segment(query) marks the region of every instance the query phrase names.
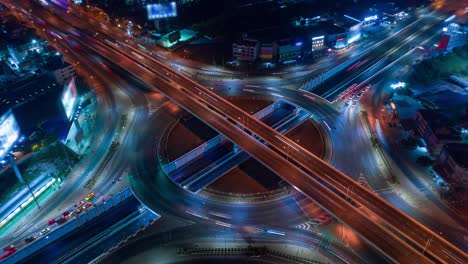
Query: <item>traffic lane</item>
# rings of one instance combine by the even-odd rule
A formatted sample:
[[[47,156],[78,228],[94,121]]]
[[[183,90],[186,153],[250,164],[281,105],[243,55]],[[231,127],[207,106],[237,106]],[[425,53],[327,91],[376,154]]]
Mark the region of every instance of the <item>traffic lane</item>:
[[[232,135],[232,133],[223,132],[226,136],[239,144],[242,148],[248,152],[252,153],[258,153],[259,149],[266,148],[264,145],[258,145],[258,141],[252,140],[249,136],[245,137],[246,133],[231,123],[225,121],[225,119],[213,113],[206,115],[210,111],[206,111],[206,108],[198,104],[193,107],[200,107],[203,109],[200,109],[202,113],[199,112],[199,117],[207,122],[211,123],[216,127],[215,125],[224,127],[223,131],[231,131],[240,130],[236,135]],[[285,170],[283,170],[290,166],[280,166],[278,169],[278,166],[273,166],[276,164],[280,164],[284,163],[285,159],[280,157],[277,153],[273,154],[270,150],[265,149],[265,152],[260,155],[253,155],[257,157],[261,156],[263,161],[269,167],[281,175],[289,174],[293,168]],[[174,100],[178,102],[185,102],[184,106],[188,108],[186,104],[196,104],[196,102],[190,102],[188,96],[182,93],[178,94],[174,94],[174,92],[177,92],[177,89],[172,89],[169,84],[165,92],[162,92]],[[395,246],[385,242],[379,241],[374,243],[382,244],[381,247],[391,247]],[[330,190],[326,189],[330,194],[329,198],[334,196],[338,199],[342,199],[332,192]],[[301,186],[300,182],[296,179],[291,182],[294,186],[294,182],[297,186]],[[346,203],[345,203],[339,205],[343,205],[344,204],[352,210],[356,210],[355,208]],[[303,172],[294,167],[299,174],[304,174]],[[282,162],[273,162],[279,158],[282,159]],[[161,90],[161,87],[164,82],[160,82],[158,86]],[[411,248],[408,248],[406,252],[415,251]],[[419,253],[414,252],[411,256],[417,255]],[[251,149],[250,144],[254,146],[255,149]],[[244,136],[240,138],[238,136],[244,134]],[[302,177],[310,179],[305,175]],[[339,207],[339,210],[343,210],[343,208]],[[368,231],[363,230],[363,232],[368,233]],[[388,235],[390,236],[394,235],[389,233]],[[312,191],[311,189],[307,190],[305,191]],[[398,240],[398,238],[394,237],[393,238]],[[384,229],[381,231],[385,233]],[[410,259],[412,257],[406,256]],[[298,188],[304,190],[304,188]],[[391,240],[388,237],[387,240]],[[405,244],[403,247],[407,247]],[[194,111],[192,109],[192,114]],[[319,186],[323,188],[320,184]],[[334,200],[333,198],[329,200]],[[323,202],[320,204],[325,204]],[[182,101],[185,99],[186,101]],[[220,120],[222,120],[221,122],[220,124]],[[336,204],[333,206],[337,206]],[[368,236],[367,234],[364,236]],[[360,217],[355,216],[358,218]],[[397,254],[400,256],[402,255]],[[220,130],[222,129],[217,129]],[[318,200],[320,199],[315,199]],[[332,207],[327,207],[330,208]]]
[[[108,137],[99,137],[100,135],[104,135],[110,133],[116,123],[112,121],[116,119],[106,110],[115,108],[115,102],[109,92],[105,97],[99,97],[98,107],[100,108],[96,116],[97,120],[97,124],[102,124],[96,127],[97,142],[101,142],[100,144],[96,144],[94,148],[94,155],[90,156],[87,160],[82,161],[78,168],[75,169],[75,176],[72,175],[69,179],[54,196],[54,199],[50,199],[46,204],[42,204],[39,212],[31,216],[32,218],[28,218],[26,225],[19,225],[22,231],[18,232],[14,229],[11,233],[15,236],[9,238],[10,240],[7,244],[15,243],[14,237],[24,237],[31,233],[31,229],[36,230],[33,232],[37,233],[41,230],[48,219],[60,213],[61,212],[57,212],[57,208],[65,208],[72,203],[80,199],[76,196],[83,196],[84,192],[74,193],[73,190],[79,190],[78,186],[79,186],[87,179],[76,175],[89,175],[94,166],[107,150],[107,146],[111,143]],[[110,88],[112,83],[107,82]],[[8,239],[8,235],[4,237]]]
[[[398,37],[401,35],[406,34],[410,31],[416,29],[425,21],[431,19],[428,17],[422,17],[413,22],[404,28],[400,30],[394,35],[374,44],[373,48],[369,48],[369,50],[372,50],[370,54],[360,60],[365,62],[364,65],[370,65],[371,63],[370,58],[373,58],[373,55],[377,54],[380,55],[385,53],[396,45],[400,42],[394,37]],[[337,86],[338,82],[345,78],[340,77],[338,78],[334,78],[326,81],[314,89],[315,93],[321,94],[331,88],[328,87],[333,87]],[[347,76],[347,70],[345,69],[341,71],[341,75]]]
[[[128,38],[128,36],[119,31],[115,32],[110,31],[112,32],[110,33],[114,33],[112,34],[119,36],[121,38]],[[99,28],[100,28],[103,26],[100,24],[95,25]],[[86,13],[81,12],[81,15],[86,15]],[[63,12],[65,11],[59,8],[60,9],[59,12]],[[64,14],[68,17],[70,17],[70,14]],[[80,9],[77,10],[80,11]],[[107,33],[109,33],[108,31]]]
[[[300,107],[313,114],[317,120],[326,120],[328,124],[337,124],[342,121],[338,119],[340,113],[327,101],[320,98],[314,94],[298,90],[288,89],[283,89],[268,87],[262,87],[253,87],[238,89],[226,89],[223,87],[214,88],[214,91],[222,97],[237,96],[241,95],[246,97],[275,98],[275,100],[284,100]]]
[[[138,209],[138,211],[131,214],[126,218],[118,223],[107,229],[92,240],[92,244],[88,241],[85,245],[81,247],[79,251],[71,252],[54,262],[57,263],[61,263],[64,259],[69,263],[89,263],[101,255],[107,252],[123,240],[139,232],[141,233],[142,228],[149,228],[151,223],[154,225],[154,221],[159,220],[159,216],[148,210],[144,207]]]
[[[136,98],[136,97],[135,96],[135,98]]]
[[[251,204],[247,202],[234,204],[210,201],[182,190],[167,179],[167,177],[158,165],[158,158],[156,150],[158,146],[156,138],[160,138],[169,125],[177,120],[174,118],[168,117],[167,113],[160,112],[153,117],[155,121],[150,123],[159,124],[158,127],[148,127],[145,132],[142,131],[140,139],[140,146],[141,151],[136,153],[135,159],[137,160],[138,167],[134,169],[138,181],[134,186],[134,190],[142,193],[139,197],[152,197],[144,202],[153,208],[153,210],[161,211],[163,206],[165,211],[170,210],[172,214],[184,217],[188,217],[192,220],[202,220],[186,213],[189,210],[200,215],[211,217],[209,211],[219,212],[230,217],[229,222],[235,224],[248,223],[253,224],[266,223],[290,225],[294,225],[307,220],[292,198],[289,197],[275,201]],[[278,222],[277,215],[280,214],[287,217],[283,218]],[[148,138],[154,138],[151,144],[148,144]],[[140,185],[138,182],[146,183]],[[164,127],[162,124],[168,124]]]
[[[337,168],[356,180],[361,174],[366,178],[373,189],[382,189],[390,187],[389,183],[383,179],[380,171],[381,169],[377,155],[374,148],[369,140],[369,136],[365,127],[361,121],[361,113],[359,108],[359,104],[354,106],[350,105],[344,108],[343,113],[337,118],[341,120],[339,126],[331,133],[332,141],[339,143],[334,145],[334,160],[333,165]]]
[[[148,72],[148,70],[146,68],[142,67],[141,68],[142,70]],[[199,93],[198,95],[203,96],[204,94]],[[180,78],[178,77],[174,79],[180,80]],[[225,113],[228,111],[223,111]],[[184,87],[186,87],[185,84]],[[216,102],[218,102],[217,99]],[[190,82],[189,80],[188,82]],[[132,63],[133,63],[133,62],[132,61]],[[145,63],[146,63],[146,62],[145,61]],[[172,76],[171,75],[171,77],[172,77]],[[209,97],[209,96],[208,95],[208,97]],[[240,117],[239,116],[239,118],[240,118]],[[288,148],[289,148],[289,147],[288,146]],[[286,153],[286,155],[287,155],[287,154]]]
[[[233,218],[235,219],[237,216],[242,215],[241,219],[242,218],[246,218],[244,217],[250,218],[246,220],[252,221],[251,219],[253,219],[253,221],[260,221],[258,220],[264,219],[263,216],[254,216],[259,214],[255,213],[252,213],[252,211],[255,212],[255,208],[250,208],[249,210],[244,212],[242,211],[239,212],[234,214]],[[299,212],[300,214],[300,209],[295,209],[298,208],[293,206],[294,210],[291,212],[287,212],[287,215],[294,216],[289,219],[293,219],[297,218],[297,214],[295,213]],[[271,219],[274,212],[272,212],[273,209],[271,209],[267,211],[269,213],[268,218]],[[282,208],[284,208],[288,210],[292,206],[286,206]],[[147,163],[149,164],[153,163],[156,158],[152,161]],[[191,201],[192,201],[192,198],[186,200]],[[276,206],[272,205],[271,208],[275,207]],[[283,213],[285,213],[284,209],[282,209]],[[278,212],[279,211],[275,208],[276,212]],[[230,210],[234,212],[236,211],[234,210]],[[145,138],[144,136],[141,138]],[[263,210],[259,211],[262,212]]]
[[[145,79],[145,76],[146,78],[149,76],[147,76],[149,73],[149,72],[146,68],[142,67],[140,67],[140,72],[142,71],[148,73],[144,75],[142,79]],[[131,64],[127,66],[127,70],[129,66],[133,66],[134,65],[132,61]],[[102,52],[105,50],[103,49],[100,51]],[[217,99],[216,102],[218,102]],[[109,54],[108,55],[109,57]]]
[[[451,218],[442,217],[444,213],[435,214],[431,214],[430,217],[420,215],[421,210],[415,210],[414,204],[409,206],[410,202],[403,200],[396,194],[386,197],[386,200],[392,199],[391,203],[395,205],[405,212],[414,217],[438,233],[443,231],[441,235],[447,239],[449,239],[463,250],[465,244],[463,240],[463,233],[466,233],[466,230],[458,228],[463,226],[463,221],[453,214],[451,210],[436,196],[431,192],[427,190],[423,193],[415,194],[416,195],[421,195],[422,200],[426,198]],[[417,189],[426,189],[427,185],[422,183],[425,181],[417,176],[426,174],[420,170],[415,164],[396,155],[396,151],[383,142],[383,144],[394,161],[401,166],[392,172],[398,174],[403,178],[407,177],[410,182],[415,183],[415,186],[421,186]],[[376,90],[370,90],[375,93],[371,95],[372,100],[371,109],[372,110],[367,112],[376,116],[380,116],[381,104],[376,104],[374,99],[378,99],[383,91],[383,86],[388,84],[388,82],[393,81],[392,76],[386,75],[376,79]],[[412,63],[413,59],[408,58],[401,64]],[[397,69],[400,65],[395,65],[393,68]],[[374,119],[369,116],[370,121]]]
[[[107,33],[111,34],[111,33],[117,36],[122,39],[124,38],[128,38],[128,35],[124,34],[121,33],[123,32],[117,31],[107,31]],[[77,9],[75,10],[80,12],[81,17],[75,17],[75,20],[72,20],[79,22],[83,20],[79,18],[83,17],[81,16],[86,16],[89,15],[79,9]],[[56,9],[63,15],[65,15],[69,18],[72,14],[73,16],[73,11],[70,15],[70,13],[65,14],[64,12],[65,11],[60,8]],[[95,24],[93,25],[99,28],[102,28],[102,25],[100,24]],[[164,57],[159,57],[159,59],[163,60]],[[167,60],[166,58],[165,62],[169,62],[168,58]],[[343,57],[344,56],[339,56],[339,58]],[[89,20],[87,21],[92,24]]]
[[[405,52],[405,49],[402,49],[403,46],[408,46],[412,42],[416,42],[418,37],[423,33],[427,34],[429,28],[423,27],[422,28],[412,33],[412,35],[407,36],[402,42],[398,42],[394,41],[371,52],[367,59],[361,61],[363,62],[358,68],[351,71],[348,69],[343,70],[340,74],[343,78],[336,78],[332,79],[326,84],[321,85],[325,90],[318,89],[317,92],[321,95],[331,96],[329,90],[328,86],[337,87],[337,88],[331,90],[333,91],[343,86],[350,86],[353,79],[352,77],[363,72],[367,68],[367,66],[375,64],[379,60],[383,58],[390,58],[391,61],[397,58],[401,55],[401,52]],[[437,21],[435,22],[431,22],[432,29],[432,33],[439,29],[436,27]],[[334,80],[339,80],[341,83],[333,83]]]
[[[279,151],[283,152],[286,156],[291,156],[295,155],[298,151],[299,150],[293,147],[294,151],[290,151],[290,144],[286,144],[283,140],[280,140],[279,144],[283,146],[282,150],[280,147]],[[416,237],[407,237],[414,235],[414,229],[410,228],[412,229],[406,229],[403,233],[403,235],[410,239],[418,241],[420,246],[422,248],[426,240],[422,239],[417,239],[421,237],[420,236],[415,238]],[[330,174],[335,173],[333,168],[331,171],[330,168],[325,168],[325,167],[321,161],[315,161],[316,163],[314,164],[316,168],[318,164],[320,166],[321,166],[322,171],[312,170],[311,171],[316,173],[320,175],[324,172],[327,172],[326,176],[330,176],[327,174]],[[399,213],[400,220],[398,220],[390,219],[394,221],[389,223],[393,223],[393,227],[397,229],[401,229],[405,227],[401,225],[401,222],[406,221],[409,217],[405,215],[402,216],[402,212]],[[350,192],[348,190],[348,186],[353,185],[357,185],[357,183],[353,182],[347,186],[343,186],[343,184],[340,184],[339,181],[340,176],[338,176],[338,182],[339,186],[344,193],[349,192],[351,196],[353,199],[356,197],[356,193],[353,191]],[[377,211],[377,214],[381,216],[386,217],[388,218],[389,214],[388,213],[389,208],[388,207],[388,203],[384,205],[387,205],[386,211],[381,209],[379,206],[375,206],[374,212],[375,211]],[[274,140],[278,141],[279,136],[275,135],[275,139],[271,137],[267,138],[261,136],[266,134],[264,133],[258,133],[258,132],[254,130],[257,135],[258,135],[271,144],[275,147],[278,146],[273,143],[271,143],[272,141],[270,140]],[[234,112],[229,112],[224,108],[221,107],[223,106],[219,104],[216,107],[221,110],[220,111],[229,116],[232,116]],[[306,168],[311,165],[311,162],[315,162],[309,159],[306,164],[302,163],[299,163]],[[366,191],[372,196],[367,195],[367,197],[372,197],[370,198],[375,199],[376,195],[375,195],[368,190],[367,189],[363,191]],[[355,199],[365,206],[369,206],[369,203],[366,201],[363,202],[360,200]],[[332,181],[330,181],[331,185],[335,185],[337,180],[332,178]],[[247,126],[250,122],[250,120],[247,121],[240,125],[243,125]],[[238,118],[241,120],[245,120],[239,115]],[[219,102],[220,101],[216,100],[214,102],[215,104]],[[429,236],[436,235],[434,234],[429,234],[431,233],[427,234]],[[442,254],[444,255],[435,255],[438,256],[446,256],[446,254]],[[396,208],[392,208],[391,210],[397,210]],[[414,226],[420,225],[422,225],[418,223]],[[208,97],[203,99],[209,99],[209,95]],[[198,95],[203,96],[203,93]],[[427,229],[422,232],[426,231],[430,231]],[[432,250],[429,247],[428,251]],[[394,216],[398,214],[393,213]],[[359,186],[357,186],[363,188],[365,187]],[[459,257],[458,259],[463,259]],[[213,106],[213,103],[210,104]],[[372,195],[373,195],[375,196],[373,198]],[[326,169],[325,171],[322,169]],[[338,173],[341,174],[342,176],[342,173]],[[411,221],[415,222],[414,220]],[[359,195],[358,198],[360,198]],[[383,201],[383,199],[380,200]],[[445,243],[447,243],[446,240]],[[235,108],[234,111],[236,110]],[[381,197],[376,197],[379,198]],[[382,204],[381,202],[380,205]],[[456,258],[455,261],[457,260]]]
[[[431,22],[429,28],[423,27],[407,37],[401,42],[394,41],[390,42],[384,46],[371,52],[367,57],[359,61],[362,62],[357,69],[349,70],[351,68],[345,69],[336,75],[336,78],[330,79],[319,86],[314,89],[313,92],[330,100],[332,102],[338,93],[352,85],[354,83],[361,83],[355,80],[358,76],[364,73],[367,73],[370,66],[375,64],[382,59],[389,61],[394,61],[407,52],[406,48],[412,46],[414,42],[418,42],[418,38],[422,37],[425,38],[434,34],[440,27],[440,21]],[[333,87],[331,91],[329,87]]]
[[[215,113],[207,113],[206,108],[195,102],[191,102],[188,96],[182,93],[176,94],[177,90],[169,86],[164,93],[171,98],[179,103],[184,102],[185,108],[194,109],[190,112],[195,112],[195,107],[201,108],[198,112],[199,117],[206,122],[211,124],[215,127],[221,127],[216,130],[223,130],[222,133],[235,142],[242,148],[252,155],[256,157],[268,167],[280,175],[288,179],[290,183],[302,190],[306,190],[309,194],[308,197],[312,198],[309,192],[316,188],[325,188],[316,181],[313,188],[300,188],[303,187],[299,178],[290,179],[284,176],[295,170],[303,179],[311,179],[305,173],[293,166],[293,168],[287,168],[289,163],[283,158],[277,154],[272,152],[265,146],[250,138],[245,132]],[[324,196],[318,195],[322,198],[316,198],[313,200],[319,201],[319,204],[330,204],[325,208],[334,208],[335,215],[340,218],[346,215],[340,216],[343,213],[335,213],[341,210],[344,212],[341,206],[350,207],[346,211],[352,210],[357,211],[357,214],[361,214],[357,209],[346,203],[335,204],[328,202],[334,199],[343,199],[326,188],[324,192],[330,194],[326,197],[332,198],[327,201],[322,201]],[[373,243],[380,244],[381,248],[392,247],[404,248],[408,247],[405,252],[414,252],[407,256],[406,261],[419,254],[413,249],[400,241],[398,243],[404,244],[400,246],[393,245],[387,242],[389,240],[400,240],[392,234],[388,233],[387,241],[378,241]],[[373,225],[377,228],[372,230],[382,229],[383,233],[389,232],[372,222],[368,224]],[[399,258],[403,255],[399,254],[393,255],[393,250],[385,250],[395,258]],[[370,230],[362,230],[364,236],[369,237]],[[160,90],[164,82],[160,82],[158,86]],[[235,135],[226,131],[238,131]],[[353,226],[358,230],[363,228]],[[418,258],[426,259],[420,256]],[[355,216],[357,219],[360,216]],[[394,239],[389,239],[390,236]],[[363,214],[361,217],[365,218]],[[262,148],[261,154],[259,153]],[[192,107],[186,105],[192,105]],[[347,222],[346,218],[344,221]]]
[[[121,220],[135,212],[140,204],[135,198],[129,198],[109,211],[81,227],[73,231],[62,238],[49,244],[37,252],[33,252],[26,258],[20,261],[19,263],[51,263],[83,244],[105,230],[116,224]]]

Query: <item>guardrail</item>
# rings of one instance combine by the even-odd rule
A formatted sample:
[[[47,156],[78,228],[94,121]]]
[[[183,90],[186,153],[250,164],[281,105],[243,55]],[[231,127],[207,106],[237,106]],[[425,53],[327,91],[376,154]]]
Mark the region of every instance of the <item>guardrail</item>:
[[[237,257],[235,256],[244,257],[256,257],[269,256],[282,259],[288,262],[298,263],[305,264],[324,264],[324,262],[316,261],[312,259],[296,256],[282,252],[282,251],[270,249],[266,246],[258,247],[249,246],[245,247],[236,247],[232,248],[228,247],[216,248],[179,248],[178,254],[182,256],[218,256]]]
[[[215,195],[222,199],[226,201],[240,201],[259,202],[268,201],[280,198],[285,195],[290,193],[290,188],[286,186],[281,188],[266,192],[250,193],[243,194],[239,193],[231,193],[223,192],[212,189],[204,188],[204,195]]]
[[[127,188],[109,198],[90,208],[61,226],[51,231],[46,236],[32,242],[25,248],[20,249],[14,254],[2,261],[2,264],[17,263],[26,259],[32,252],[36,252],[50,244],[60,239],[76,229],[85,225],[97,217],[117,206],[128,199],[135,196],[130,188]]]
[[[163,166],[163,170],[166,174],[170,174],[172,172],[185,165],[207,151],[217,146],[222,143],[224,143],[227,139],[223,135],[219,134],[220,135],[216,136],[208,141],[190,151],[173,161]],[[273,112],[273,110],[278,108],[285,103],[280,100],[255,113],[253,116],[258,119],[261,119]]]
[[[329,79],[337,73],[343,70],[360,59],[365,55],[368,53],[362,53],[357,56],[353,57],[339,65],[328,71],[324,73],[318,75],[308,81],[300,87],[300,90],[310,91],[312,90],[319,85]]]

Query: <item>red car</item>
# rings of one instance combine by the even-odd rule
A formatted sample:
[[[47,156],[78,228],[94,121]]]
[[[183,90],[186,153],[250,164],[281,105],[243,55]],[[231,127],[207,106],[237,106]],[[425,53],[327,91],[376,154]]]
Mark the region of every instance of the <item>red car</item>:
[[[48,224],[49,226],[54,224],[55,222],[56,224],[56,220],[53,218],[54,219],[50,219],[48,222]]]
[[[4,251],[6,251],[6,253],[4,255],[0,256],[0,260],[4,259],[13,254],[17,251],[16,247],[13,245],[7,247],[6,248],[5,246]]]
[[[16,250],[16,247],[13,245],[9,245],[5,247],[4,246],[3,251],[7,252],[13,250],[17,251]]]

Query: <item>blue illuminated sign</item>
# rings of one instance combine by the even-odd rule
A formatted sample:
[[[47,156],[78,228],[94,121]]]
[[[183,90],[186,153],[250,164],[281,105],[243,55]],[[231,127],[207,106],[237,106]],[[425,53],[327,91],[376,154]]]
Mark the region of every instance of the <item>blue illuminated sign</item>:
[[[19,137],[20,135],[20,129],[18,124],[12,112],[8,111],[7,113],[0,117],[0,159],[6,156],[8,152],[13,146]]]
[[[366,17],[364,20],[364,21],[368,21],[377,20],[378,18],[378,16],[377,15],[373,15],[373,16]]]
[[[150,20],[177,16],[177,10],[176,3],[172,2],[168,4],[149,4],[145,7],[147,7],[148,19]]]

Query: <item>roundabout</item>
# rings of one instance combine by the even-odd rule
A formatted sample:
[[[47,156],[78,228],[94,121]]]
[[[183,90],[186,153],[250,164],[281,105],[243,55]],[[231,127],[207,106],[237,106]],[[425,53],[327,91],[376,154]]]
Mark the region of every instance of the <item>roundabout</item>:
[[[91,158],[103,158],[102,166],[90,159],[86,169],[80,171],[70,188],[79,186],[96,166],[99,176],[105,165],[105,175],[95,182],[94,191],[109,192],[117,185],[110,179],[123,177],[125,186],[129,184],[139,200],[151,210],[164,216],[162,221],[155,224],[156,233],[148,232],[139,237],[142,244],[146,236],[157,237],[178,222],[187,228],[180,231],[180,238],[188,236],[191,242],[198,242],[205,231],[215,237],[209,237],[207,244],[219,240],[227,250],[226,240],[219,232],[238,232],[240,238],[249,245],[260,242],[264,238],[282,243],[304,243],[329,256],[337,249],[352,259],[360,243],[374,246],[374,250],[363,249],[362,252],[375,252],[375,248],[387,258],[398,262],[428,260],[417,254],[429,235],[434,240],[427,250],[428,257],[443,259],[460,259],[465,255],[408,215],[406,204],[382,199],[377,191],[386,190],[390,183],[385,181],[385,168],[381,168],[381,156],[375,155],[375,146],[369,144],[369,133],[374,134],[371,125],[375,118],[367,113],[366,105],[355,102],[349,107],[327,101],[310,93],[291,89],[288,76],[266,76],[248,84],[232,79],[207,80],[196,83],[191,75],[176,65],[165,65],[168,59],[162,60],[123,32],[111,30],[107,25],[59,11],[51,17],[48,9],[25,9],[9,3],[11,10],[36,25],[50,41],[59,36],[65,41],[52,40],[73,58],[73,65],[90,63],[96,67],[95,55],[104,58],[99,64],[102,68],[89,76],[117,86],[98,96],[115,99],[114,107],[102,111],[103,130],[97,139],[117,137],[121,143],[118,151],[107,156],[104,141],[96,141],[104,151],[91,153]],[[356,71],[341,70],[331,83],[326,83],[321,87],[334,95],[352,84],[365,84],[379,76],[363,68],[377,69],[379,73],[387,69],[384,61],[407,55],[406,46],[412,47],[410,41],[425,32],[430,35],[429,28],[413,27],[414,22],[372,48],[370,58],[358,63],[364,65]],[[328,229],[309,225],[325,210],[340,222],[333,222],[337,232],[325,234]],[[114,70],[126,81],[122,83],[107,78],[108,64],[122,70]],[[373,214],[385,220],[387,225],[374,220]],[[301,74],[293,70],[292,74],[300,82]],[[206,246],[218,252],[222,246]],[[119,115],[129,121],[117,123]],[[368,186],[361,185],[361,178],[369,182]],[[435,28],[440,17],[430,25]],[[167,241],[174,240],[172,232]],[[86,13],[79,9],[70,12]],[[111,130],[109,123],[118,128]],[[352,235],[358,233],[363,239]]]
[[[148,123],[153,125],[143,127],[135,156],[135,166],[130,177],[133,189],[136,194],[148,207],[157,212],[166,212],[178,217],[192,221],[210,222],[214,224],[221,220],[233,225],[244,226],[268,225],[281,226],[294,226],[308,221],[309,217],[304,214],[300,204],[309,203],[304,196],[280,180],[277,176],[270,172],[266,175],[259,175],[270,181],[276,183],[273,188],[269,189],[258,183],[262,177],[255,173],[258,169],[237,168],[212,183],[198,193],[192,193],[177,185],[168,177],[163,168],[170,160],[182,155],[217,134],[209,128],[193,129],[194,124],[197,128],[205,125],[180,109],[173,111],[178,106],[167,100],[160,109],[151,115]],[[320,125],[322,119],[331,119],[338,114],[326,101],[315,100],[302,96],[302,92],[289,90],[289,98],[279,98],[271,95],[267,89],[258,89],[256,94],[238,89],[224,89],[222,87],[214,90],[224,97],[229,98],[239,105],[244,104],[248,101],[257,100],[253,107],[245,110],[251,113],[281,99],[296,107],[300,107],[311,114],[309,118],[290,132],[290,137],[303,143],[306,148],[321,154],[324,159],[330,159],[332,154],[332,145],[327,130]],[[196,136],[195,131],[201,131],[205,133],[188,141],[188,145],[181,148],[185,151],[173,151],[168,141],[178,145],[177,150],[182,144],[180,133],[184,135],[189,132]],[[244,180],[237,180],[232,176],[236,170],[243,173]],[[244,189],[245,184],[256,183]],[[187,128],[188,124],[192,125],[191,130]],[[278,215],[284,216],[278,221]],[[260,165],[252,162],[254,167]],[[321,143],[316,144],[318,137]],[[258,185],[264,188],[259,190]]]
[[[253,158],[248,157],[244,160],[228,168],[226,172],[216,179],[211,180],[211,182],[197,192],[200,196],[221,201],[265,201],[271,199],[277,199],[290,192],[289,186],[279,177]],[[182,114],[182,116],[163,137],[165,139],[159,159],[164,160],[168,163],[189,152],[218,135],[215,131],[188,114]],[[298,122],[285,133],[289,138],[301,144],[305,148],[317,156],[323,158],[326,150],[324,135],[317,122],[309,118]],[[229,96],[227,99],[248,113],[253,114],[258,112],[273,104],[274,100],[258,97]],[[226,151],[232,151],[233,144],[226,144],[220,151],[204,158],[215,163]],[[280,122],[288,117],[284,117],[285,113],[273,113],[269,114],[269,121],[266,116],[264,122],[274,123],[276,118]],[[197,174],[199,168],[208,166],[200,159],[201,165],[197,166],[190,170],[183,173],[187,174]],[[197,158],[190,163],[197,163]]]

